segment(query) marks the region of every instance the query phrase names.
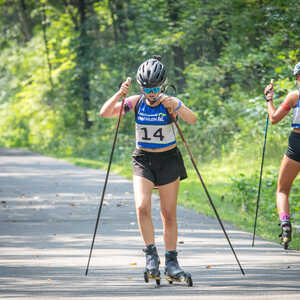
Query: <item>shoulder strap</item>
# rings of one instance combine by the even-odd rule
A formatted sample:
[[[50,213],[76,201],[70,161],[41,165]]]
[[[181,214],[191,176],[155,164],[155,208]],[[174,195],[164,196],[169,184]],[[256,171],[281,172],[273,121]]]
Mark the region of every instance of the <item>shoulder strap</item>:
[[[141,95],[135,106],[135,119],[137,116],[137,114],[140,106],[143,100],[144,95]]]

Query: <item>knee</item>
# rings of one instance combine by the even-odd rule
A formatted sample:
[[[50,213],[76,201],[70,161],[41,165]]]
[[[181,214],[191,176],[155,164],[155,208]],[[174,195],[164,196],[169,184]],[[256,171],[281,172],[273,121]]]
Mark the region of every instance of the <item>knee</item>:
[[[277,194],[280,194],[289,195],[290,189],[290,187],[286,187],[278,185],[277,190]]]
[[[170,211],[166,210],[162,210],[161,212],[163,220],[163,221],[167,226],[169,225],[173,225],[177,223],[176,218],[176,213],[174,213]]]
[[[151,215],[151,208],[149,206],[145,205],[141,205],[143,204],[139,205],[136,208],[138,216],[142,218],[146,217],[150,217]]]

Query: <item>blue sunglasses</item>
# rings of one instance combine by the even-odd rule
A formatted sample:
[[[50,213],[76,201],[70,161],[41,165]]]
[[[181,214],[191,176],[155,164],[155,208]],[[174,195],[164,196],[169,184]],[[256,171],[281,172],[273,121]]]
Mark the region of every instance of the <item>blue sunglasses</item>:
[[[145,93],[148,94],[151,92],[155,94],[156,93],[158,93],[161,89],[161,87],[156,87],[152,88],[142,88]]]

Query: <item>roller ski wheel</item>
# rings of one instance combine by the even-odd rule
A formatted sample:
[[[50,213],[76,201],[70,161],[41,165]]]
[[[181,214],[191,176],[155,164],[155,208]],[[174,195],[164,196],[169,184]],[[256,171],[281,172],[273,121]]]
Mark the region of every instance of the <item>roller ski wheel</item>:
[[[156,247],[153,245],[148,246],[142,250],[145,252],[146,260],[146,266],[144,272],[144,280],[147,284],[149,281],[149,279],[155,280],[156,284],[156,287],[159,287],[161,279],[160,272],[159,268],[160,262],[159,256],[158,256]]]
[[[160,287],[160,280],[161,282],[160,272],[157,276],[153,276],[153,275],[148,272],[150,271],[145,270],[144,273],[144,280],[147,284],[149,281],[149,279],[154,279],[156,283],[156,287]]]
[[[171,284],[174,282],[186,282],[189,287],[193,286],[193,283],[191,274],[187,272],[184,272],[180,267],[177,260],[177,252],[175,251],[170,251],[166,253],[166,261],[165,272],[166,280]]]
[[[284,249],[287,250],[291,241],[292,231],[292,227],[290,222],[288,221],[284,221],[279,224],[281,228],[281,232],[279,236]]]
[[[187,272],[188,273],[183,272],[174,277],[169,276],[167,272],[165,272],[166,278],[166,280],[170,283],[168,284],[173,284],[173,282],[183,282],[187,283],[188,286],[191,287],[193,286],[193,282],[192,279],[191,274]]]

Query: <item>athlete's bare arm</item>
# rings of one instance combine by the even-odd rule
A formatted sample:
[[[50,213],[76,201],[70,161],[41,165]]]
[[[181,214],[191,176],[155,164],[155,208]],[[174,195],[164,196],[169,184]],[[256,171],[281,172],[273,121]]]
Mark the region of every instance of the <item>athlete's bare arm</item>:
[[[268,104],[268,112],[270,120],[272,124],[275,124],[281,121],[288,113],[290,108],[292,108],[297,104],[299,97],[299,93],[298,91],[294,91],[290,93],[289,93],[281,105],[276,109],[273,103],[273,101],[269,101]]]

